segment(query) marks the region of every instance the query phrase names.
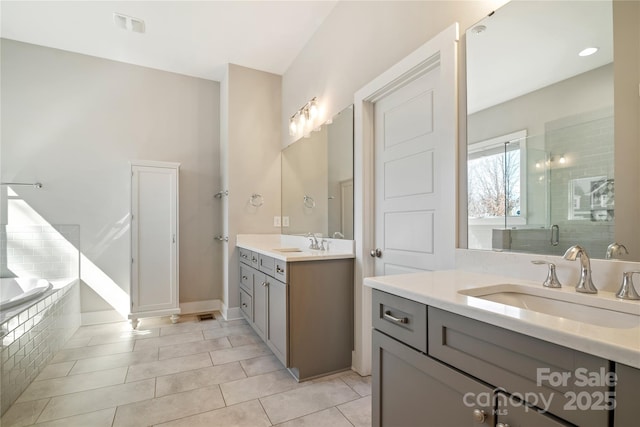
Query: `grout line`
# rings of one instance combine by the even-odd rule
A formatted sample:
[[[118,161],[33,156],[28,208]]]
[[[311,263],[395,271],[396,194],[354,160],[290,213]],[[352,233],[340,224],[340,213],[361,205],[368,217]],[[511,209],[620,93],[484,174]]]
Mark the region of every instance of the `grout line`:
[[[42,409],[35,418],[34,424],[38,422],[38,420],[46,408],[49,404],[52,399],[53,398],[49,397],[47,402],[43,407]],[[10,405],[13,406],[13,405],[14,404]],[[1,422],[0,424],[1,426]],[[15,405],[15,402],[14,403]],[[8,413],[8,410],[7,411]]]
[[[335,407],[338,411],[347,421],[350,424],[355,427],[355,424],[348,418],[346,414],[343,413],[337,405]],[[347,401],[346,403],[348,403]]]
[[[260,405],[265,415],[269,421],[269,423],[272,425],[270,426],[274,426],[274,424],[272,420],[269,416],[267,412],[262,403],[261,398],[257,398],[259,399],[256,399]]]

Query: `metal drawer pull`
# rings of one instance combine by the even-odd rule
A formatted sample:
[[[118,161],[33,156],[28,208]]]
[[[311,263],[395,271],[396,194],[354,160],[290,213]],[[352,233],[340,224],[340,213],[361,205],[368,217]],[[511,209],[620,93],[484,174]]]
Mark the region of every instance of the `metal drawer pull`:
[[[407,324],[409,320],[408,319],[407,317],[398,318],[393,316],[390,311],[385,311],[383,316],[385,319],[396,323]]]
[[[264,287],[268,286],[268,282],[264,281],[261,285]]]
[[[245,259],[248,259],[248,256],[246,254],[242,254],[241,257]]]
[[[243,275],[242,278],[242,280],[248,280],[248,277]]]
[[[247,307],[247,304],[246,303],[242,303],[243,308],[244,307]]]
[[[498,427],[510,427],[510,425],[506,423],[499,423],[495,426]]]
[[[484,423],[484,422],[486,419],[486,413],[482,410],[478,409],[474,409],[473,412],[473,418],[476,423]]]
[[[278,264],[276,267],[276,272],[279,273],[284,273],[284,270],[281,268],[280,267]]]

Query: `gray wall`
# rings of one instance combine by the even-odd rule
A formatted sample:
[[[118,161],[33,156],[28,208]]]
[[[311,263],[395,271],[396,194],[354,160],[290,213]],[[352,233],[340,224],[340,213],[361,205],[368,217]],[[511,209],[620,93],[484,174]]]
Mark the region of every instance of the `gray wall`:
[[[280,227],[273,227],[273,217],[281,215],[280,164],[281,76],[228,63],[225,77],[221,83],[221,161],[222,188],[229,190],[229,196],[223,198],[223,224],[224,234],[230,237],[228,244],[224,244],[223,263],[223,312],[230,317],[240,317],[239,304],[239,278],[238,255],[235,249],[236,234],[280,233]],[[259,207],[250,206],[249,199],[253,193],[263,195],[263,205]],[[235,312],[227,313],[227,308],[233,308]]]
[[[50,224],[80,224],[82,263],[82,310],[87,312],[113,309],[114,303],[105,299],[122,299],[130,292],[130,238],[130,159],[180,162],[180,302],[187,302],[221,298],[221,246],[211,238],[220,231],[221,205],[212,195],[219,190],[219,83],[8,40],[1,40],[1,121],[2,181],[41,181],[45,186],[40,190],[15,187],[24,202]]]

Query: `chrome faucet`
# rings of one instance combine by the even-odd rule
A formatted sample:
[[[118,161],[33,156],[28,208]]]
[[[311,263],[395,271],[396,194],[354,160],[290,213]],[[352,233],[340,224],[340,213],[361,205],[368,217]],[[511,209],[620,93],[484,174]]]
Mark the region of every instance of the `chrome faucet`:
[[[616,242],[614,242],[607,247],[605,258],[610,259],[614,258],[619,255],[628,255],[629,253],[626,247],[622,244],[620,244]]]
[[[581,264],[581,271],[579,280],[575,287],[577,292],[595,294],[598,292],[592,281],[592,276],[591,271],[590,260],[585,249],[578,245],[573,245],[564,254],[563,258],[574,262],[579,256]]]
[[[633,274],[640,274],[640,271],[628,271],[623,273],[623,279],[622,284],[620,288],[616,294],[616,297],[620,299],[631,300],[640,300],[640,295],[636,291],[632,279]]]
[[[310,244],[309,249],[311,249],[315,250],[320,249],[320,247],[318,241],[316,237],[313,233],[309,232],[306,236],[310,240]]]

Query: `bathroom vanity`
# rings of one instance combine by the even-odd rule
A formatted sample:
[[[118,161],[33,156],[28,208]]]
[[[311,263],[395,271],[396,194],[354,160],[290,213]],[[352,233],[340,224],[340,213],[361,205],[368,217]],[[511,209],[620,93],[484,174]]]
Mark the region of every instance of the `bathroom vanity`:
[[[279,241],[243,241],[238,240],[240,278],[240,302],[242,314],[277,357],[299,382],[330,373],[345,370],[351,367],[353,344],[353,279],[354,257],[352,251],[313,251],[303,248],[282,246]]]
[[[540,284],[510,278],[457,271],[442,271],[365,279],[365,285],[373,288],[373,386],[373,426],[420,425],[449,426],[481,425],[505,427],[528,426],[630,426],[636,423],[634,396],[640,386],[640,302],[616,301],[611,293],[601,292],[597,295],[577,295],[572,287],[544,290]],[[516,307],[516,302],[494,300],[505,297],[530,301],[528,308]],[[531,304],[536,298],[548,304],[539,306]],[[565,312],[553,314],[555,305]]]

